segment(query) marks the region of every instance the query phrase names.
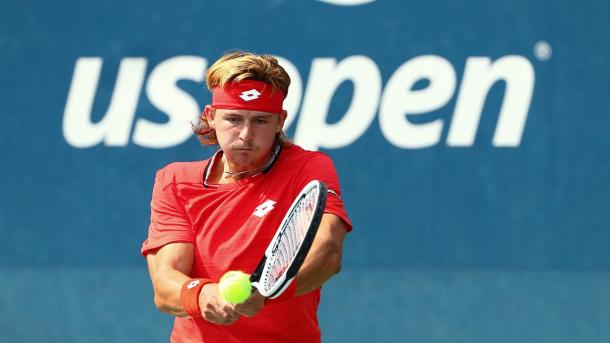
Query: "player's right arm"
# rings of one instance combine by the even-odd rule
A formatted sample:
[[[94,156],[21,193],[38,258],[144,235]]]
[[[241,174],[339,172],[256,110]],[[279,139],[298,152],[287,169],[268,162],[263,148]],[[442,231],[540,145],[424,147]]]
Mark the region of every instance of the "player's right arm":
[[[188,317],[181,304],[180,295],[183,284],[192,278],[188,276],[191,272],[194,255],[194,246],[190,243],[170,243],[147,254],[147,261],[154,292],[154,301],[157,308],[161,311],[177,317]],[[209,283],[202,288],[199,298],[199,303],[203,318],[208,321],[219,324],[231,324],[240,317],[234,310],[232,306],[222,300],[218,293],[217,283]]]
[[[194,252],[193,244],[189,243],[171,243],[164,246],[147,254],[146,258],[150,275],[154,290],[154,301],[157,308],[162,312],[170,314],[174,316],[183,317],[188,316],[181,305],[180,296],[180,292],[183,284],[191,278],[187,275],[191,272],[193,262]]]

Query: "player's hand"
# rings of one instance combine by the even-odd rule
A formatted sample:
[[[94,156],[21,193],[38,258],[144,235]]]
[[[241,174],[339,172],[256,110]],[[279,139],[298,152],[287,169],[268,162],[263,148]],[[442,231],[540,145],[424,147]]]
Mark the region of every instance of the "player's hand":
[[[202,315],[205,320],[216,324],[229,325],[238,320],[240,316],[235,310],[233,305],[225,301],[218,292],[218,283],[212,283],[204,285],[199,296],[199,302]]]
[[[265,300],[266,298],[259,293],[255,288],[254,290],[248,299],[242,303],[234,305],[234,309],[238,314],[243,315],[247,317],[251,317],[255,315],[263,309]]]

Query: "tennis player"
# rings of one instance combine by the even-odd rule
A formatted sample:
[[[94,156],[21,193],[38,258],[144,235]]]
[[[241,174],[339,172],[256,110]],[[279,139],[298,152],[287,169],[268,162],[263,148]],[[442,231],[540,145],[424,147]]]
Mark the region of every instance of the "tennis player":
[[[288,141],[282,130],[288,113],[282,108],[290,83],[290,77],[273,56],[234,51],[223,56],[208,69],[207,85],[212,93],[212,103],[206,106],[194,130],[203,145],[218,145],[220,149],[212,156],[204,161],[172,163],[157,172],[151,202],[151,219],[148,236],[140,250],[147,260],[155,295],[154,301],[158,310],[176,316],[170,342],[321,342],[321,335],[317,320],[321,286],[340,270],[343,241],[351,226],[343,204],[339,182],[332,160],[324,153],[308,151]],[[315,179],[325,182],[329,189],[324,215],[311,249],[295,280],[278,299],[266,299],[255,291],[246,302],[236,305],[229,304],[219,296],[217,282],[226,271],[237,270],[252,273],[294,199],[305,185]]]

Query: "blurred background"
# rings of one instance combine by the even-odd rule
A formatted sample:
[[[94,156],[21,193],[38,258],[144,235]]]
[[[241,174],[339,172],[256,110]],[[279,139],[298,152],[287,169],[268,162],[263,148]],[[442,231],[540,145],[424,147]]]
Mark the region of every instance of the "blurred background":
[[[288,133],[298,144],[328,153],[336,163],[354,230],[347,238],[342,272],[325,286],[319,313],[324,342],[610,342],[610,66],[610,3],[606,1],[404,1],[400,0],[194,1],[0,1],[0,179],[0,342],[167,342],[173,319],[156,311],[145,262],[139,252],[148,229],[150,196],[156,170],[171,162],[206,159],[214,150],[201,147],[190,131],[190,123],[210,100],[202,75],[215,60],[231,48],[277,55],[294,80],[285,105],[290,114]]]

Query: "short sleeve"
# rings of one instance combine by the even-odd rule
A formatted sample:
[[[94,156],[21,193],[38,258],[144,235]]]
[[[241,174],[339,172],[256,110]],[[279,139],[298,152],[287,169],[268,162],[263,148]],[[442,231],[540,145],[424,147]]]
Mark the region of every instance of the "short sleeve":
[[[352,225],[345,208],[338,176],[333,162],[331,158],[325,154],[320,152],[314,152],[312,157],[305,163],[300,175],[298,185],[300,191],[307,183],[313,180],[318,180],[324,182],[328,189],[328,193],[324,212],[334,214],[341,218],[345,223],[348,232],[352,230]]]
[[[142,246],[141,253],[144,257],[150,252],[163,246],[170,243],[183,242],[194,243],[195,239],[192,227],[184,209],[183,203],[176,194],[176,184],[174,181],[174,174],[171,169],[171,165],[158,171],[156,175],[152,195],[151,206],[151,218],[147,237]]]

